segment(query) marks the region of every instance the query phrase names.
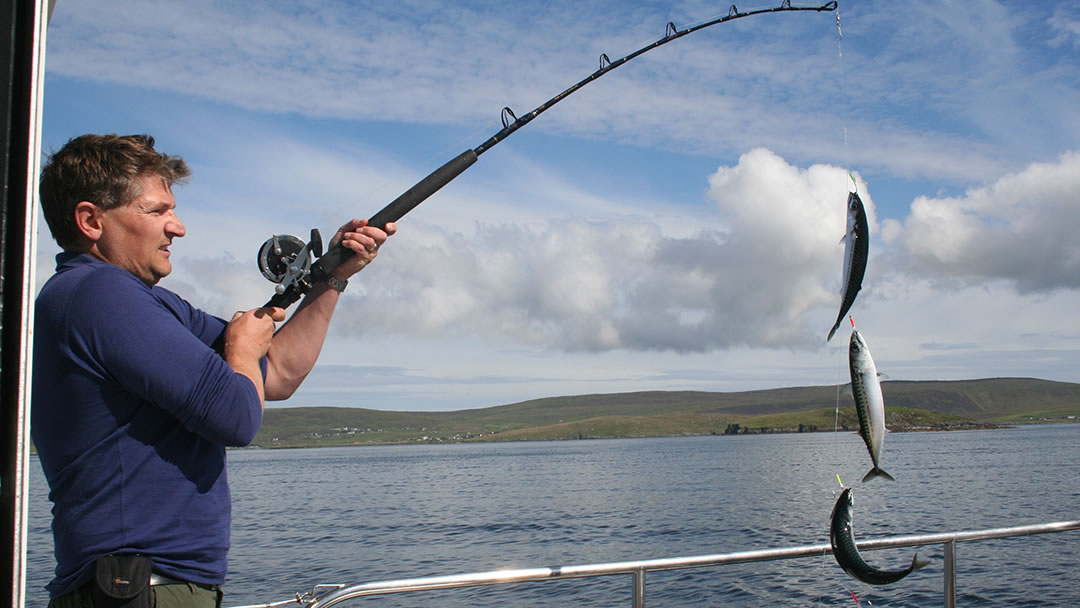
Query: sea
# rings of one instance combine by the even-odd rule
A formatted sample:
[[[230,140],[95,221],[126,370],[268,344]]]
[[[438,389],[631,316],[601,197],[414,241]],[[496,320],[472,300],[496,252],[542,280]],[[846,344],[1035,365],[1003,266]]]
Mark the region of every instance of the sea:
[[[887,434],[880,463],[896,480],[861,481],[871,464],[859,435],[849,432],[497,443],[466,443],[272,450],[245,449],[228,452],[233,502],[232,550],[224,606],[238,606],[288,601],[320,584],[357,584],[396,579],[526,568],[595,564],[827,544],[830,514],[843,484],[853,488],[855,540],[902,535],[953,532],[1080,520],[1080,424],[1052,424],[1001,429]],[[944,606],[943,546],[865,551],[862,557],[879,569],[907,567],[916,551],[931,564],[894,584],[873,587],[850,578],[828,554],[788,560],[647,573],[645,598],[649,607],[776,606]],[[956,585],[958,606],[1080,606],[1080,529],[1060,533],[961,543],[956,545]],[[344,605],[475,607],[632,606],[633,588],[630,574],[477,588],[429,591],[355,599]],[[46,484],[36,461],[32,463],[27,606],[45,608],[53,563]]]

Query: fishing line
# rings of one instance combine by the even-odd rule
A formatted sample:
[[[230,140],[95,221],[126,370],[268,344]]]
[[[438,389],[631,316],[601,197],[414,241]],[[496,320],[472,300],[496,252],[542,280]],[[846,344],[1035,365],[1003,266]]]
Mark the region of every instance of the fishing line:
[[[836,394],[834,406],[834,422],[833,445],[833,463],[838,467],[840,462],[839,443],[839,414],[841,395],[844,384],[842,376],[842,367],[838,365],[836,369]],[[838,481],[840,480],[838,471],[835,475]],[[835,491],[833,497],[836,498]],[[841,481],[841,488],[843,487]]]
[[[844,94],[843,86],[846,81],[846,70],[844,65],[842,47],[843,34],[840,16],[839,8],[836,8],[836,15],[837,45],[838,59],[840,92],[841,98],[847,98]],[[851,167],[850,151],[849,146],[848,132],[846,121],[842,121],[841,127],[843,147],[843,159],[845,167]],[[851,176],[850,168],[847,175]]]
[[[843,93],[842,86],[845,80],[846,74],[843,63],[842,41],[843,37],[839,8],[836,8],[836,34],[838,58],[838,63],[840,74],[841,94]],[[845,167],[851,167],[847,127],[842,121],[841,127],[843,143],[843,158]],[[840,394],[844,383],[838,382],[834,418],[834,439],[839,427],[839,420]],[[858,184],[849,168],[846,173],[854,185],[855,192],[858,193]],[[839,380],[844,366],[842,364],[837,367],[837,375]],[[854,322],[852,318],[851,323],[854,329]],[[847,184],[845,180],[845,190],[847,190]],[[834,441],[834,449],[836,449],[836,441]]]
[[[840,381],[844,367],[842,363],[837,366],[837,390],[834,414],[834,454],[835,462],[839,463],[838,442],[840,397],[844,383]],[[846,75],[843,63],[842,41],[843,37],[839,8],[835,10],[838,63],[840,75],[839,82],[841,86],[840,94],[843,94],[842,86]],[[841,127],[843,143],[843,159],[845,167],[851,167],[848,137],[846,124],[842,121]],[[858,191],[858,186],[850,168],[845,172],[854,185],[856,194]],[[852,328],[854,328],[854,320],[850,317]],[[845,179],[845,192],[847,189],[847,184]],[[839,474],[836,478],[839,482]]]
[[[839,413],[841,397],[844,389],[848,383],[844,382],[842,376],[844,366],[837,365],[836,395],[834,409],[833,457],[833,461],[838,466],[841,461],[839,450],[839,434],[840,430],[839,419]],[[840,484],[841,490],[844,487],[840,479],[839,473],[835,472],[836,479]],[[849,321],[853,330],[855,327],[855,323],[853,317],[849,316]],[[834,498],[837,497],[834,490]]]
[[[837,369],[837,390],[834,414],[834,462],[839,463],[839,419],[840,399],[843,387],[846,383],[840,381],[845,367],[842,357]],[[841,88],[841,96],[843,93],[843,84],[846,78],[846,71],[844,66],[842,46],[843,34],[839,8],[837,7],[835,16],[836,24],[837,58],[840,74],[839,81]],[[850,152],[846,122],[842,121],[841,127],[843,144],[843,159],[845,168],[851,166]],[[858,183],[850,168],[846,172],[846,177],[850,180],[855,193],[858,194]],[[854,331],[855,325],[853,317],[849,316],[849,321]],[[848,185],[845,179],[844,190],[848,192]],[[839,482],[839,473],[836,478]]]
[[[836,367],[836,398],[834,406],[833,463],[839,468],[841,462],[839,413],[840,407],[841,395],[847,383],[843,381],[843,374],[846,367],[842,356]],[[847,125],[845,120],[841,120],[840,128],[842,137],[842,159],[844,164],[846,177],[843,188],[845,192],[850,192],[847,179],[851,180],[851,187],[856,194],[858,193],[858,183],[851,169],[851,159]],[[846,77],[846,70],[844,65],[842,48],[843,34],[839,8],[836,9],[836,25],[837,59],[839,74],[840,95],[843,96],[843,87]],[[856,594],[841,581],[839,585],[848,593],[857,606],[862,605]],[[838,472],[834,476],[841,490],[845,488]],[[828,561],[823,553],[820,568],[824,572]],[[853,331],[856,326],[853,317],[849,316],[849,320]],[[834,488],[831,494],[834,502],[838,497],[838,493]]]
[[[840,435],[839,415],[841,395],[846,384],[843,379],[845,367],[842,357],[836,368],[836,391],[834,407],[834,429],[832,441],[833,465],[839,467],[841,462],[840,447]],[[840,76],[838,80],[841,86],[841,95],[845,74],[843,63],[842,43],[843,35],[838,7],[836,11],[837,51]],[[841,126],[842,142],[842,155],[845,168],[851,166],[847,126],[842,122]],[[841,582],[841,587],[850,594],[856,605],[860,605],[860,601],[853,591]],[[845,173],[854,185],[854,191],[858,193],[858,184],[852,172],[849,168]],[[828,565],[827,553],[823,553],[819,568],[823,573]],[[844,488],[839,472],[835,472],[834,476],[842,492]],[[834,502],[839,496],[834,488],[830,493]],[[844,190],[848,191],[847,179],[844,179]],[[850,323],[854,329],[854,319],[849,316]],[[819,597],[819,604],[824,595]]]

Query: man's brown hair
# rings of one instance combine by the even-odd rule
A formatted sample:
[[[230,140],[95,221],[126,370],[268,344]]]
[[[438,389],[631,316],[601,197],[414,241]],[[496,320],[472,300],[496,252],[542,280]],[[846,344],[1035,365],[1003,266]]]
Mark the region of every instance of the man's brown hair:
[[[190,170],[182,158],[159,153],[154,150],[154,138],[148,135],[102,135],[88,134],[71,139],[48,159],[43,169],[39,185],[40,198],[44,215],[53,237],[61,247],[67,250],[78,249],[81,233],[75,224],[74,209],[79,202],[88,201],[105,211],[129,203],[140,195],[139,178],[149,175],[157,175],[163,178],[170,187],[175,183],[185,181],[190,174]]]

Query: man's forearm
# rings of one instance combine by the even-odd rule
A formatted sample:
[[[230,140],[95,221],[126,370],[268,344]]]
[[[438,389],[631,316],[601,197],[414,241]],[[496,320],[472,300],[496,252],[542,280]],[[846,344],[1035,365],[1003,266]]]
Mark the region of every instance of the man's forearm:
[[[268,400],[281,400],[289,398],[297,389],[314,366],[321,351],[338,298],[340,293],[321,282],[306,296],[292,316],[275,334],[268,355],[268,366],[264,397]]]

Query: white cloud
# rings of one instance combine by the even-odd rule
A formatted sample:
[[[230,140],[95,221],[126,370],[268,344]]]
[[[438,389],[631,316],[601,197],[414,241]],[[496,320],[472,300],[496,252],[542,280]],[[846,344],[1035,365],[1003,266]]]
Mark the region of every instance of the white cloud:
[[[655,350],[698,352],[739,346],[810,349],[819,348],[827,328],[813,325],[811,312],[837,304],[847,186],[850,181],[844,169],[820,165],[803,171],[761,148],[744,155],[734,167],[721,167],[711,178],[708,196],[718,206],[712,227],[704,226],[693,236],[666,236],[658,225],[640,219],[592,221],[560,218],[539,225],[477,224],[474,234],[465,235],[411,222],[405,235],[397,236],[360,283],[363,297],[347,300],[342,329],[353,332],[412,331],[422,333],[489,336],[564,351]],[[872,198],[863,197],[873,218]]]
[[[1004,177],[989,186],[971,189],[962,196],[942,198],[920,197],[913,202],[902,232],[897,238],[903,257],[897,260],[896,265],[911,274],[976,284],[1002,279],[1024,292],[1042,292],[1055,289],[1080,289],[1080,243],[1077,239],[1080,224],[1080,154],[1070,151],[1053,163],[1034,163],[1021,172]]]
[[[1055,36],[1047,42],[1051,47],[1058,47],[1071,46],[1075,48],[1080,48],[1080,15],[1065,6],[1056,6],[1053,13],[1047,22]]]

